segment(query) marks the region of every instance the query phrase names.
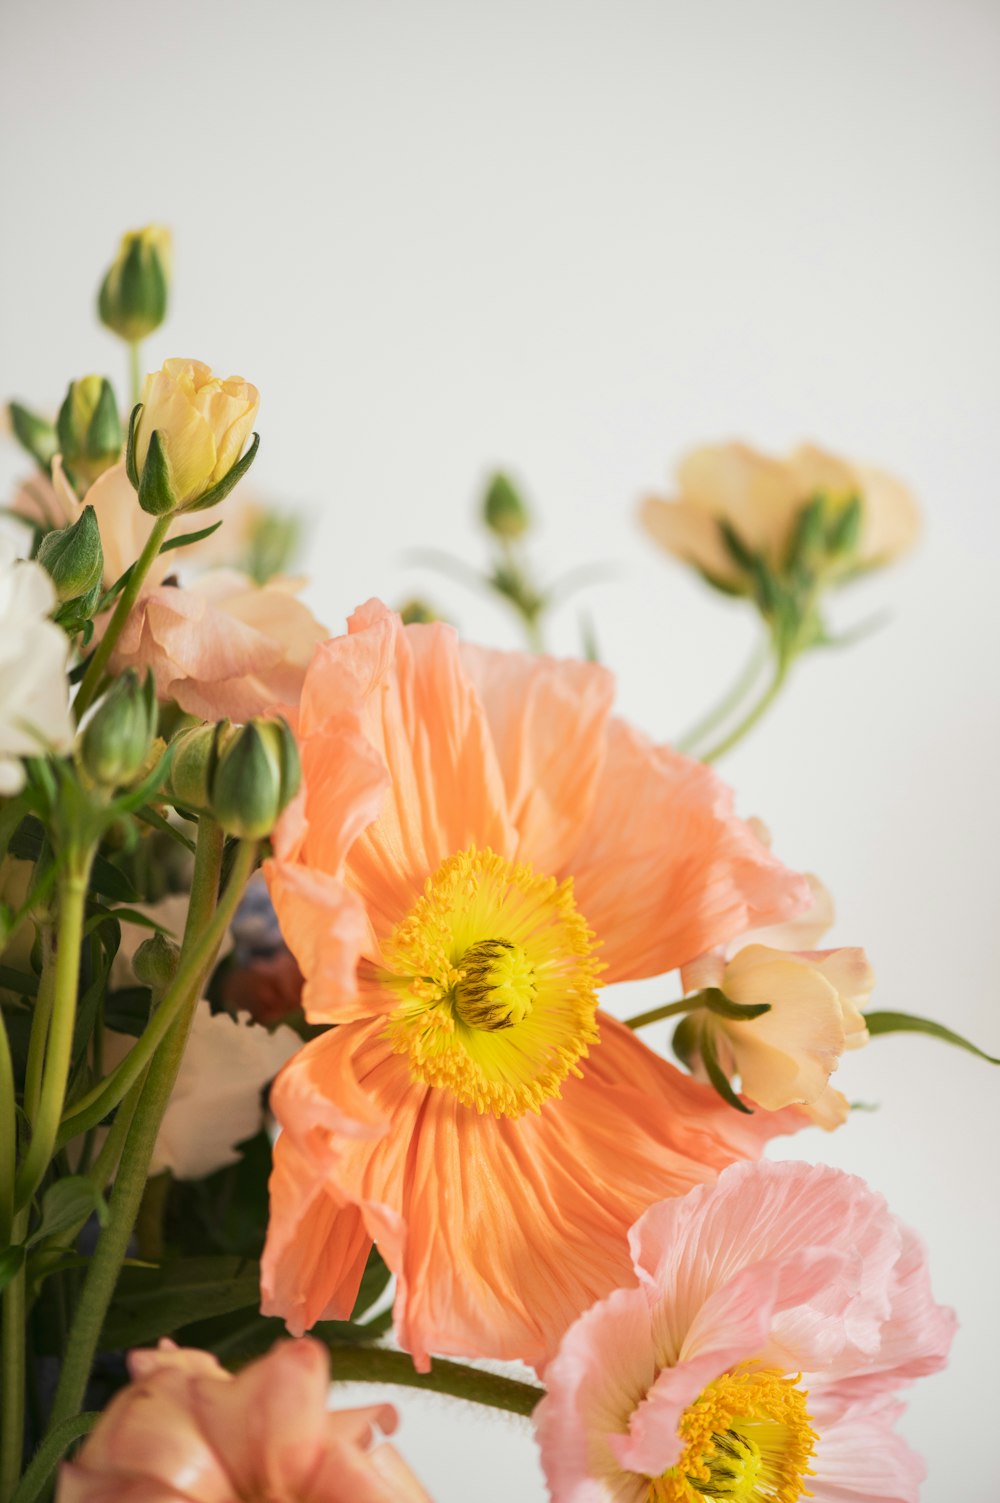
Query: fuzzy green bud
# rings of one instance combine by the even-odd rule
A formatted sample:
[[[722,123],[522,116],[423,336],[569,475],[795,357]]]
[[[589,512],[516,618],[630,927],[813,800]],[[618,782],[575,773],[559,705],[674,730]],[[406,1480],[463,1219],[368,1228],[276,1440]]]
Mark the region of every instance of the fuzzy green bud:
[[[141,984],[150,987],[156,997],[162,995],[173,982],[178,968],[180,953],[179,946],[161,933],[156,933],[141,943],[134,954],[132,964],[136,977]]]
[[[241,727],[222,753],[212,784],[212,813],[225,831],[242,839],[259,839],[269,834],[282,811],[299,789],[300,767],[296,742],[286,722],[279,718],[254,720]]]
[[[210,812],[213,782],[220,755],[236,733],[236,729],[228,719],[215,723],[201,724],[179,731],[171,741],[172,753],[167,788],[170,798],[181,807],[199,813]]]
[[[54,425],[46,419],[34,413],[19,403],[12,401],[7,406],[14,436],[20,445],[35,461],[42,470],[47,472],[58,449],[58,439]]]
[[[37,560],[47,571],[52,579],[60,602],[77,599],[85,595],[99,583],[103,574],[104,563],[102,542],[94,508],[86,505],[75,523],[46,534],[38,549]]]
[[[528,509],[518,490],[507,476],[498,472],[490,480],[483,499],[482,514],[486,527],[496,536],[505,540],[513,540],[525,534],[530,529],[531,521]]]
[[[71,383],[57,417],[56,431],[64,464],[77,487],[84,490],[101,474],[120,458],[124,436],[113,388],[107,379],[96,375],[90,375]]]
[[[171,234],[164,226],[151,225],[123,236],[117,257],[105,276],[98,295],[98,310],[101,321],[126,341],[134,343],[144,338],[160,326],[166,315],[169,292],[171,260]]]
[[[109,789],[128,785],[134,781],[145,766],[156,733],[157,711],[154,680],[148,673],[143,684],[134,669],[127,669],[99,702],[85,722],[80,735],[79,758],[84,770],[97,784]]]

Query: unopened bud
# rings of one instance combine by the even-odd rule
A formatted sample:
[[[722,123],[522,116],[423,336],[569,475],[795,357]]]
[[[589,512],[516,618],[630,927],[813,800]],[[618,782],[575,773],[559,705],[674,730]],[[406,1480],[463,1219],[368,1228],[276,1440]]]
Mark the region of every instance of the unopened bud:
[[[240,728],[221,755],[212,785],[212,813],[225,831],[244,839],[258,839],[269,834],[282,811],[299,790],[300,766],[296,742],[286,722],[279,718],[254,720]]]
[[[8,410],[14,435],[20,445],[36,462],[42,470],[47,472],[58,449],[58,440],[54,425],[15,401],[8,403]]]
[[[426,602],[418,598],[413,598],[400,607],[399,614],[404,625],[433,623],[441,619],[435,610]]]
[[[156,933],[139,945],[133,957],[132,966],[138,980],[142,985],[149,986],[155,995],[160,996],[172,984],[178,968],[180,952],[179,946],[161,933]]]
[[[120,459],[123,441],[123,432],[114,392],[109,381],[96,375],[90,375],[71,383],[57,417],[56,430],[63,461],[75,484],[84,490],[100,475]]]
[[[181,731],[171,740],[172,754],[167,786],[168,794],[177,805],[196,813],[210,812],[213,781],[221,753],[237,732],[228,719],[216,723],[200,724]]]
[[[135,780],[145,766],[155,733],[157,712],[154,682],[150,674],[142,684],[135,669],[127,669],[98,704],[85,723],[81,733],[79,755],[82,766],[95,783],[107,788],[126,786]]]
[[[98,311],[102,322],[125,340],[134,343],[144,338],[161,325],[167,312],[171,259],[171,235],[164,226],[151,225],[123,236],[117,258],[106,274],[98,295]]]
[[[531,524],[530,514],[524,500],[509,478],[502,473],[497,473],[492,478],[487,488],[483,502],[483,519],[487,528],[496,536],[508,540],[516,539],[528,531]]]
[[[75,523],[46,534],[38,549],[37,560],[50,574],[60,602],[77,599],[85,595],[99,583],[102,577],[104,564],[102,542],[94,508],[87,505]]]

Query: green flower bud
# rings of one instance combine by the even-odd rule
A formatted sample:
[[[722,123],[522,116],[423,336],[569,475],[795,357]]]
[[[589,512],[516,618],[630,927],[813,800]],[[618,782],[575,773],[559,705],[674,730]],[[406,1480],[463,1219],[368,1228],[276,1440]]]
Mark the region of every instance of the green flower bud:
[[[213,781],[221,753],[237,733],[229,719],[215,723],[195,725],[177,733],[171,743],[173,750],[167,784],[167,791],[174,803],[193,812],[207,812],[211,809]]]
[[[57,418],[56,431],[63,460],[75,485],[85,490],[95,479],[119,459],[124,437],[114,392],[108,379],[91,375],[71,383]]]
[[[102,542],[94,508],[87,505],[75,523],[46,534],[38,549],[37,560],[47,571],[52,579],[60,602],[77,599],[92,590],[102,579],[104,564]]]
[[[166,315],[169,290],[171,255],[171,238],[169,230],[161,226],[151,225],[123,236],[117,258],[106,274],[98,295],[98,310],[101,321],[126,341],[134,343],[144,338],[160,326]]]
[[[244,839],[258,839],[270,833],[280,814],[299,789],[300,767],[296,742],[287,724],[279,718],[254,720],[241,727],[221,755],[212,784],[212,813],[225,831]]]
[[[180,952],[179,946],[161,933],[156,933],[139,945],[134,955],[132,964],[136,977],[141,984],[150,987],[156,997],[162,995],[172,983],[178,968]]]
[[[59,445],[54,425],[15,401],[8,403],[8,410],[14,435],[20,445],[36,462],[41,469],[47,472]]]
[[[501,472],[492,477],[484,496],[482,514],[486,526],[495,536],[507,540],[516,539],[528,531],[531,524],[530,514],[524,500],[509,478]]]
[[[128,785],[134,781],[145,766],[156,731],[157,709],[154,680],[150,674],[142,684],[134,669],[127,669],[100,701],[85,722],[80,735],[79,758],[84,770],[97,784],[109,789]]]
[[[437,612],[426,602],[418,598],[413,598],[402,605],[399,610],[400,617],[404,625],[432,623],[441,619]]]

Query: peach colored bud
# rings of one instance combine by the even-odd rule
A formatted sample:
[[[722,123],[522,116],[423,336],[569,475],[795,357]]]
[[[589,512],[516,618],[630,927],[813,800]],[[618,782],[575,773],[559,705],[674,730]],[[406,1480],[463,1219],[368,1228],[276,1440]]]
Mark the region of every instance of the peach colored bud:
[[[133,1381],[113,1399],[75,1460],[61,1467],[56,1503],[105,1503],[112,1498],[127,1497],[130,1503],[164,1503],[168,1499],[268,1499],[272,1503],[429,1503],[428,1496],[396,1452],[378,1440],[378,1432],[391,1433],[397,1422],[394,1408],[384,1404],[330,1413],[326,1408],[330,1371],[329,1353],[316,1340],[284,1341],[233,1377],[205,1352],[180,1349],[164,1340],[158,1350],[132,1352],[129,1363]]]
[[[142,393],[142,408],[134,434],[136,471],[143,472],[153,431],[157,431],[167,457],[173,500],[178,509],[191,504],[222,480],[239,460],[252,429],[259,405],[258,389],[238,376],[221,380],[204,364],[195,360],[169,359],[158,372],[146,376]]]

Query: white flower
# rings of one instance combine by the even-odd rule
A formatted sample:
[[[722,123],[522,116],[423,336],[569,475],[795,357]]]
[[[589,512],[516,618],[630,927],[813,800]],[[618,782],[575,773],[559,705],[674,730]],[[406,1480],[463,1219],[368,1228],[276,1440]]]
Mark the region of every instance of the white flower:
[[[24,783],[23,756],[38,754],[48,746],[64,751],[71,744],[73,735],[67,673],[69,644],[64,632],[48,618],[56,603],[55,592],[46,570],[34,563],[17,559],[15,546],[8,538],[0,537],[0,796],[16,793]]]

